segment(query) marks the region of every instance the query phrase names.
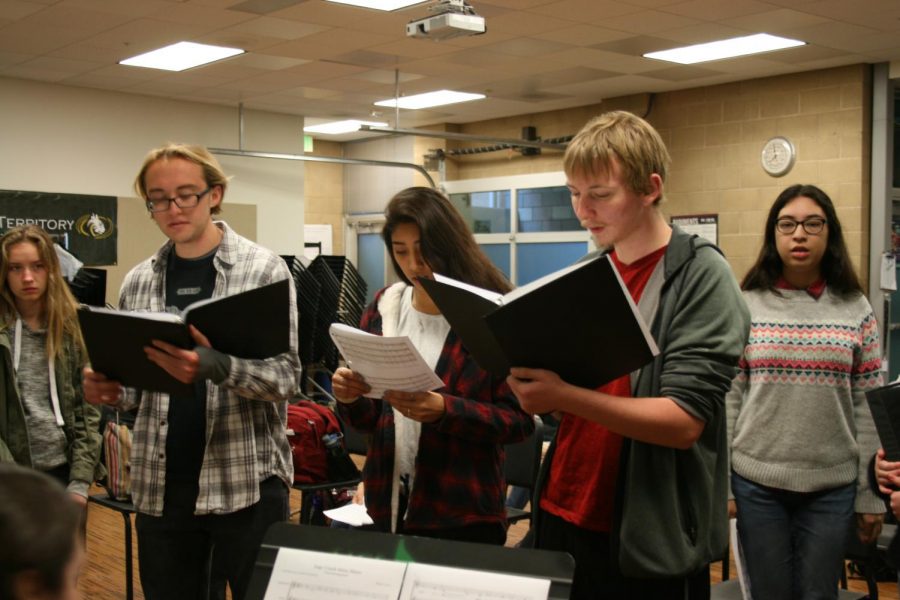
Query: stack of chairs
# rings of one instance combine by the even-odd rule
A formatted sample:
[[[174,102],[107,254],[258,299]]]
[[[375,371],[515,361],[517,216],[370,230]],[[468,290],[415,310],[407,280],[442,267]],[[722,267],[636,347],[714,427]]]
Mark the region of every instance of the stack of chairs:
[[[309,268],[309,261],[304,257],[282,255],[290,270],[294,283],[297,297],[298,319],[299,354],[301,362],[304,366],[313,363],[316,359],[314,342],[315,338],[316,322],[321,294],[321,285]]]
[[[331,372],[337,369],[339,358],[339,354],[329,334],[329,326],[335,322],[346,322],[340,319],[338,310],[341,294],[341,282],[323,259],[321,254],[310,263],[310,270],[321,286],[321,293],[314,333],[314,345],[316,352],[316,358],[315,362]]]
[[[316,259],[326,263],[340,283],[340,294],[338,299],[337,318],[339,322],[357,327],[365,307],[367,287],[366,283],[350,260],[343,256],[334,256],[320,255]]]
[[[107,271],[99,268],[81,267],[76,273],[73,279],[67,282],[73,295],[79,303],[99,307],[106,307]]]
[[[310,262],[306,257],[282,256],[288,265],[295,283],[299,316],[300,359],[304,367],[304,375],[301,390],[306,397],[316,400],[317,394],[330,395],[316,380],[317,375],[330,381],[331,374],[338,367],[339,354],[328,332],[330,326],[334,321],[357,327],[364,308],[366,293],[366,284],[352,263],[343,256],[319,256]]]

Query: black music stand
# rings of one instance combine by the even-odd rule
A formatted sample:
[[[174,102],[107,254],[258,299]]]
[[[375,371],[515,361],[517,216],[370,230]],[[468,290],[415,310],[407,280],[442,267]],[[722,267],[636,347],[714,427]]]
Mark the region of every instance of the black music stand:
[[[394,560],[402,544],[404,554],[410,556],[418,563],[547,579],[551,581],[548,600],[569,600],[574,570],[574,560],[568,553],[522,548],[514,548],[350,529],[329,528],[282,523],[276,523],[270,527],[264,538],[246,594],[246,600],[263,600],[279,548],[294,548],[323,553],[342,554],[388,560]]]

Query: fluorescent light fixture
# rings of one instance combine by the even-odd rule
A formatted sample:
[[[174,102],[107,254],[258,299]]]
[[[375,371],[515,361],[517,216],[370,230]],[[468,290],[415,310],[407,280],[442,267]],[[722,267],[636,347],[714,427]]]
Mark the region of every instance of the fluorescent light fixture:
[[[683,64],[692,64],[790,48],[805,45],[806,42],[765,34],[757,34],[748,36],[740,37],[644,54],[645,57]]]
[[[181,71],[244,53],[242,49],[208,45],[189,42],[180,42],[120,61],[119,64],[172,71]]]
[[[386,127],[389,123],[352,120],[344,120],[303,127],[305,132],[310,133],[329,134],[334,135],[358,131],[361,125],[367,125],[373,127]]]
[[[329,2],[354,6],[359,7],[385,11],[392,11],[408,7],[413,5],[422,3],[427,0],[328,0]]]
[[[373,103],[378,106],[389,107],[399,106],[399,108],[410,109],[415,110],[482,99],[487,97],[483,94],[459,92],[448,90],[439,90],[415,95],[402,97],[398,99],[390,99],[380,101]]]

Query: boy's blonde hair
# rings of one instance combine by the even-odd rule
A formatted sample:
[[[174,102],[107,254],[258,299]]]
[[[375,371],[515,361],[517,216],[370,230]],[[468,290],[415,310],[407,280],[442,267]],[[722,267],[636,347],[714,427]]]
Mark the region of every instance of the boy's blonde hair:
[[[217,159],[203,146],[178,143],[169,143],[164,146],[150,151],[145,158],[140,170],[135,179],[134,186],[135,191],[146,201],[147,193],[145,179],[146,172],[152,164],[159,160],[178,158],[193,162],[201,167],[206,184],[210,187],[220,186],[223,201],[229,178],[225,174]],[[212,215],[220,213],[222,201],[210,209]]]
[[[622,180],[633,192],[641,194],[651,192],[650,176],[656,172],[664,183],[671,159],[661,136],[647,121],[627,111],[611,111],[593,118],[580,130],[568,145],[563,160],[566,176],[587,175],[608,175],[614,159],[618,163]],[[655,203],[661,202],[661,192]]]

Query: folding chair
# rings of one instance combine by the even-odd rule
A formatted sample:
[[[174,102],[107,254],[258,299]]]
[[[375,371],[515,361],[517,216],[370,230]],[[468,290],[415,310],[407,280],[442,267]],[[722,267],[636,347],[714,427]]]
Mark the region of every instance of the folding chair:
[[[540,417],[535,416],[535,428],[533,433],[523,441],[505,445],[505,458],[503,470],[507,485],[511,485],[527,489],[530,493],[531,499],[531,505],[530,510],[507,506],[507,522],[513,523],[527,518],[532,521],[532,512],[535,502],[533,498],[541,461],[543,441],[543,424]]]

